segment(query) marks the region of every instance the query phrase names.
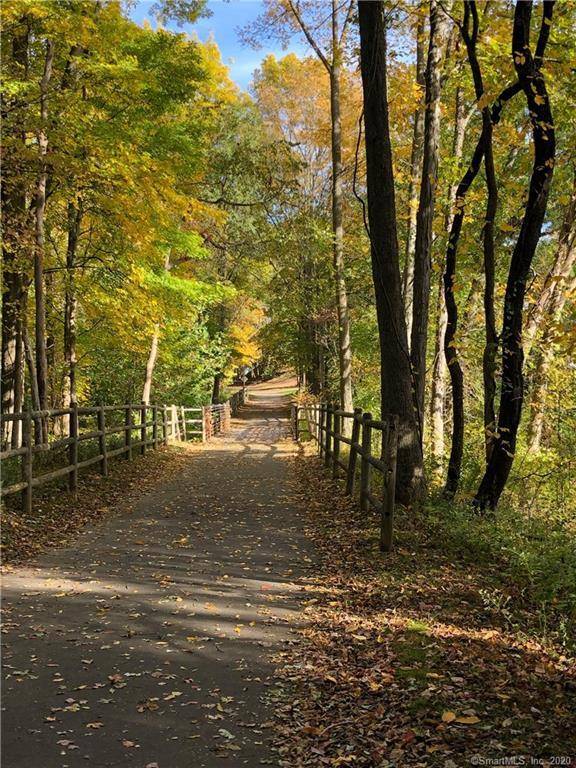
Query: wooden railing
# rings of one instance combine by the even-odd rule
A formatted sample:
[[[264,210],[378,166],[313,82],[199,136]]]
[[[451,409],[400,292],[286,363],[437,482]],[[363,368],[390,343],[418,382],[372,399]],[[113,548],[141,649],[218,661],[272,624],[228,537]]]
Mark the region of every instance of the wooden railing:
[[[299,441],[304,433],[317,443],[320,456],[334,478],[345,477],[345,493],[353,497],[358,477],[360,481],[359,496],[361,510],[367,511],[373,508],[380,514],[380,550],[389,552],[392,546],[398,429],[397,416],[390,415],[381,420],[375,420],[370,413],[365,413],[358,407],[352,413],[341,410],[329,404],[292,405],[292,425],[295,439]],[[379,476],[378,490],[373,476],[374,470]],[[344,451],[348,457],[343,458]]]
[[[32,512],[33,489],[44,484],[67,477],[69,490],[76,491],[79,470],[98,464],[101,475],[108,475],[108,460],[121,455],[132,461],[135,451],[141,456],[149,449],[156,449],[171,442],[180,442],[200,439],[205,442],[215,435],[227,432],[230,428],[231,418],[244,402],[244,390],[239,390],[224,404],[199,407],[135,404],[82,407],[74,405],[70,408],[54,410],[1,414],[2,435],[6,424],[17,425],[20,445],[0,451],[0,462],[20,458],[19,481],[2,482],[1,498],[21,493],[23,510]],[[67,454],[68,464],[35,475],[34,457],[39,454],[51,454],[55,457],[59,453]],[[83,459],[80,455],[85,445],[97,451]],[[119,443],[111,447],[109,438],[119,437]]]

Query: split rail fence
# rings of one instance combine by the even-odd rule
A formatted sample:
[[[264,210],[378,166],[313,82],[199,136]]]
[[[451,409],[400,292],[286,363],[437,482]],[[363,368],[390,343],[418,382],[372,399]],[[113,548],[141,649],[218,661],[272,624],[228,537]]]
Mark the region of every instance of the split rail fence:
[[[1,414],[2,435],[10,429],[12,447],[0,451],[0,462],[20,457],[19,481],[2,483],[1,498],[21,493],[23,510],[31,514],[34,488],[64,477],[68,477],[68,489],[74,492],[77,488],[79,471],[97,464],[101,475],[108,476],[108,460],[123,455],[129,460],[172,442],[181,442],[199,439],[204,443],[214,436],[229,431],[231,418],[245,401],[244,390],[238,390],[226,403],[199,407],[135,404],[82,407],[73,404],[71,408],[51,410]],[[36,475],[34,458],[39,454],[51,454],[55,457],[58,453],[67,455],[68,464]],[[67,436],[49,440],[48,435],[64,432]],[[50,421],[55,422],[50,430]]]
[[[292,424],[296,440],[300,441],[303,433],[317,443],[319,454],[335,479],[344,476],[345,480],[345,494],[354,497],[356,485],[359,479],[359,497],[361,510],[368,511],[373,508],[380,515],[380,549],[387,552],[392,548],[398,431],[398,416],[390,415],[380,420],[373,419],[372,414],[357,408],[352,412],[343,411],[330,404],[292,405]],[[374,472],[378,474],[380,482],[375,482]],[[346,451],[348,457],[342,458]]]

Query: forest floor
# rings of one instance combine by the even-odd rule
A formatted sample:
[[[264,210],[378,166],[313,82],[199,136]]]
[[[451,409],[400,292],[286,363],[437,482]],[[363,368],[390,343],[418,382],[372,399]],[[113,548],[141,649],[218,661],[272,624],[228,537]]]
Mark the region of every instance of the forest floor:
[[[26,565],[14,565],[4,574],[3,764],[16,768],[65,768],[89,764],[101,768],[212,768],[226,759],[233,767],[278,764],[271,745],[274,705],[270,695],[275,653],[301,640],[297,632],[303,619],[302,598],[307,598],[313,546],[304,536],[303,511],[297,506],[290,461],[297,448],[288,436],[287,397],[278,383],[253,387],[250,404],[234,422],[231,434],[165,460],[151,455],[133,463],[118,462],[128,475],[109,478],[106,510],[102,488],[95,490],[94,515],[81,513],[83,530],[73,537],[73,525],[62,535],[68,546],[52,549]],[[16,553],[21,560],[35,549],[27,527],[24,545]],[[65,515],[54,510],[47,516],[54,530],[65,522]],[[134,485],[132,510],[122,503],[122,495]],[[160,482],[163,460],[172,477]],[[56,530],[43,543],[59,542]],[[77,497],[88,499],[88,486]]]
[[[347,766],[375,768],[410,766],[453,768],[474,765],[576,765],[576,665],[564,648],[539,641],[535,615],[514,600],[514,588],[501,579],[497,563],[479,563],[465,557],[455,557],[423,527],[406,525],[406,517],[399,526],[394,553],[383,555],[378,551],[376,518],[358,511],[357,505],[342,496],[342,486],[329,478],[309,445],[295,461],[301,505],[308,510],[308,535],[315,541],[318,560],[316,590],[306,608],[309,623],[303,630],[305,642],[284,654],[281,671],[286,689],[285,706],[279,711],[280,747],[285,767]]]

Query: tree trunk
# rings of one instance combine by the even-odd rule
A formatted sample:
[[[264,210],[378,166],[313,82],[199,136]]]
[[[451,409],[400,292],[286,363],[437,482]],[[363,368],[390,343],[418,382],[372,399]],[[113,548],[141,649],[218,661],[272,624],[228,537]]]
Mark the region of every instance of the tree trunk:
[[[35,205],[35,238],[34,261],[35,317],[35,337],[36,371],[39,401],[41,410],[47,410],[47,384],[48,376],[46,342],[46,310],[44,272],[45,242],[44,226],[46,199],[46,191],[48,172],[46,157],[48,148],[47,129],[48,111],[47,104],[49,83],[52,75],[53,53],[53,43],[47,40],[44,70],[40,86],[40,109],[41,125],[38,135],[38,140],[40,171],[37,182]]]
[[[146,366],[145,378],[142,395],[142,403],[149,405],[152,387],[153,373],[157,357],[158,349],[160,328],[159,324],[155,324],[149,355]]]
[[[155,323],[150,350],[147,361],[145,373],[145,377],[142,394],[142,402],[147,405],[150,404],[150,400],[153,380],[153,375],[158,353],[160,334],[160,323]],[[171,252],[169,251],[165,254],[164,265],[164,270],[169,273],[172,267],[171,260]],[[213,399],[212,402],[218,402]]]
[[[223,379],[223,373],[218,373],[214,376],[211,400],[212,404],[217,404],[220,402],[221,394],[221,387]],[[305,387],[305,374],[303,371],[301,379]]]
[[[433,371],[432,375],[430,408],[431,418],[431,449],[437,471],[441,473],[444,456],[444,406],[446,394],[446,377],[447,369],[446,360],[443,349],[443,343],[448,320],[442,284],[442,279],[439,280],[436,306],[436,327]],[[452,148],[453,156],[459,166],[462,158],[465,132],[467,122],[465,112],[462,90],[459,86],[456,91],[455,106],[454,129]],[[445,216],[445,230],[449,235],[453,219],[453,210],[456,197],[457,185],[452,183],[448,194],[447,209]]]
[[[428,325],[433,227],[436,195],[440,133],[440,99],[442,88],[442,60],[448,39],[449,21],[437,0],[430,0],[430,38],[426,71],[426,102],[422,172],[417,219],[414,261],[413,304],[410,352],[412,369],[415,385],[414,400],[419,424],[420,440],[423,441],[423,433]]]
[[[545,216],[555,159],[555,132],[546,83],[540,67],[545,46],[549,35],[554,2],[544,3],[542,27],[535,57],[529,47],[532,0],[516,4],[515,9],[512,45],[512,55],[519,83],[525,95],[532,126],[534,161],[525,211],[518,239],[512,255],[506,288],[502,336],[502,386],[497,431],[489,463],[475,498],[475,504],[481,509],[496,507],[509,475],[513,462],[524,394],[522,335],[523,309],[527,280]]]
[[[424,128],[424,102],[426,79],[425,22],[424,14],[419,14],[416,30],[416,83],[421,92],[421,97],[413,116],[414,121],[410,162],[409,207],[407,221],[407,230],[403,279],[403,293],[408,340],[410,339],[412,324],[412,308],[414,265],[414,251],[416,239],[416,225],[418,205],[417,192],[421,176]]]
[[[28,334],[26,321],[24,320],[22,326],[23,343],[26,363],[28,370],[30,382],[30,389],[32,410],[37,411],[41,410],[38,388],[34,354],[30,342]],[[43,427],[38,420],[34,420],[35,440],[36,444],[42,443],[45,436]]]
[[[494,301],[495,281],[495,252],[494,237],[495,221],[498,204],[498,190],[493,157],[492,123],[488,108],[483,108],[483,119],[486,141],[484,161],[487,191],[486,211],[482,238],[483,242],[483,262],[485,282],[484,289],[484,301],[485,344],[482,364],[483,376],[484,402],[483,406],[485,450],[486,462],[490,460],[495,435],[496,417],[495,407],[496,389],[496,359],[498,347]]]
[[[456,338],[458,319],[458,311],[454,291],[457,260],[457,252],[465,211],[465,198],[470,187],[477,175],[484,158],[487,143],[491,138],[491,131],[487,132],[488,121],[483,120],[481,134],[468,167],[461,180],[456,192],[455,211],[447,246],[444,279],[444,293],[447,310],[447,324],[444,342],[444,349],[452,386],[452,444],[444,493],[446,497],[452,498],[457,490],[460,478],[464,443],[464,386],[463,373],[458,354]],[[474,0],[466,0],[464,7],[464,21],[460,28],[467,47],[469,62],[473,73],[476,89],[478,93],[478,63],[475,50],[479,32],[477,12]],[[503,105],[520,90],[519,83],[506,87],[496,100],[490,113],[490,128],[499,121]],[[470,34],[470,19],[471,13],[473,17],[472,34]]]
[[[493,157],[493,125],[491,111],[486,102],[482,108],[482,131],[484,146],[484,161],[487,195],[484,224],[482,233],[483,249],[484,292],[483,296],[485,335],[485,343],[482,366],[483,374],[484,403],[483,407],[485,451],[486,461],[490,459],[495,434],[496,360],[498,345],[494,301],[495,279],[495,221],[498,205],[498,190]],[[476,46],[479,34],[479,21],[476,3],[472,0],[467,0],[465,4],[465,23],[462,28],[462,35],[465,42],[474,84],[476,100],[480,104],[485,102],[485,93],[482,73]],[[472,35],[468,34],[468,24],[471,13],[473,21]]]
[[[79,200],[77,204],[69,203],[67,212],[68,218],[68,237],[66,259],[66,278],[64,320],[64,350],[65,374],[63,397],[63,408],[70,408],[71,404],[77,402],[76,379],[77,352],[76,347],[77,319],[77,309],[78,305],[76,293],[75,279],[76,257],[82,217],[82,204]],[[65,417],[63,427],[67,427],[69,419]]]
[[[332,165],[332,218],[333,240],[333,258],[336,286],[336,293],[339,333],[340,393],[340,403],[343,410],[353,411],[352,376],[352,354],[350,336],[350,321],[344,265],[343,242],[343,211],[341,110],[340,87],[341,57],[338,26],[338,13],[336,7],[336,0],[332,0],[332,49],[333,57],[330,73],[331,139]]]
[[[396,496],[399,502],[407,504],[413,502],[423,491],[423,462],[418,428],[415,417],[412,396],[412,383],[401,284],[391,143],[390,138],[387,86],[386,38],[383,2],[362,0],[358,3],[360,28],[362,81],[363,85],[368,208],[373,276],[379,332],[381,360],[381,385],[382,413],[398,414],[399,420],[399,433]]]

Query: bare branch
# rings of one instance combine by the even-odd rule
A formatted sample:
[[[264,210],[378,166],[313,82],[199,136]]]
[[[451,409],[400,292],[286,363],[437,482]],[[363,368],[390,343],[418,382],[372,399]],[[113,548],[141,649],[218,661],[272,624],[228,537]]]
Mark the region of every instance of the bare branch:
[[[288,3],[293,15],[310,45],[313,49],[318,57],[329,73],[331,72],[332,66],[311,33],[304,21],[296,4],[292,0],[288,0]]]

